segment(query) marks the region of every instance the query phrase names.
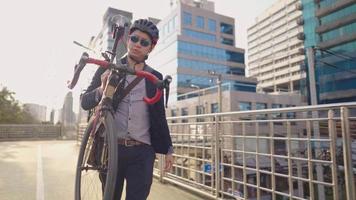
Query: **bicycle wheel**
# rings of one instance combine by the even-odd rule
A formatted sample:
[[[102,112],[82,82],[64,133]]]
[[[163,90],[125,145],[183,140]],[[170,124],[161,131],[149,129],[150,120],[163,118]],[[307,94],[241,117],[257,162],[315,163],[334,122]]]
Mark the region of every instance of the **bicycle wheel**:
[[[112,127],[113,121],[112,115],[108,112],[104,122],[104,128],[105,128],[102,148],[99,156],[102,162],[98,165],[93,165],[88,163],[88,159],[90,152],[91,148],[93,148],[94,140],[90,135],[91,129],[94,123],[89,123],[87,128],[84,133],[79,153],[76,171],[75,190],[75,200],[97,200],[101,199],[106,200],[112,200],[115,188],[115,184],[117,171],[117,138]],[[104,176],[106,177],[104,181],[105,183],[103,187],[100,178]]]

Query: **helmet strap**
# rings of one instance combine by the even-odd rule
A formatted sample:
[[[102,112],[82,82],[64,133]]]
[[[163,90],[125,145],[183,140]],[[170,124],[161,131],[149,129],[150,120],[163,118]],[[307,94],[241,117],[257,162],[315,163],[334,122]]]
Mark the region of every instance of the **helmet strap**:
[[[142,63],[146,64],[145,63],[145,60],[149,57],[146,55],[142,61],[141,59],[141,61],[134,58],[133,56],[129,55],[128,56],[133,62],[134,60],[133,69],[136,70],[135,68],[137,67],[135,66],[138,65]]]
[[[147,56],[146,54],[142,60],[138,60],[129,54],[130,55],[128,55],[130,59],[134,61],[135,63],[139,63],[146,62],[144,61],[148,58],[148,54]]]

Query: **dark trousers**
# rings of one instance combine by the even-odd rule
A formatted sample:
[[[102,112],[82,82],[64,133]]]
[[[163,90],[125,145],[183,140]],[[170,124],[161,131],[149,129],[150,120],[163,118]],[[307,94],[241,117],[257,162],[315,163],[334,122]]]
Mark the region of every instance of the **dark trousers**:
[[[154,160],[155,158],[155,153],[153,147],[149,145],[140,145],[128,147],[119,144],[118,149],[118,168],[116,184],[116,188],[114,196],[114,200],[121,200],[122,192],[125,179],[126,181],[126,200],[146,200],[149,194],[152,181]]]

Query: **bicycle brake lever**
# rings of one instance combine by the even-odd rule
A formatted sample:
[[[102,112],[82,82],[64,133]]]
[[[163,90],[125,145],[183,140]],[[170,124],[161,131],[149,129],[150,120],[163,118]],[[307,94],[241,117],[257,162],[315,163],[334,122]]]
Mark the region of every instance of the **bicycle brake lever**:
[[[166,102],[165,103],[165,107],[168,108],[168,102],[170,90],[170,86],[169,88],[171,81],[172,83],[172,77],[168,75],[167,74],[163,81],[163,86],[165,90],[165,98]]]
[[[68,87],[69,89],[73,89],[77,83],[78,80],[81,72],[87,63],[87,61],[89,57],[88,53],[84,52],[81,57],[79,63],[75,65],[74,70],[74,74],[72,79],[69,83],[68,81]]]

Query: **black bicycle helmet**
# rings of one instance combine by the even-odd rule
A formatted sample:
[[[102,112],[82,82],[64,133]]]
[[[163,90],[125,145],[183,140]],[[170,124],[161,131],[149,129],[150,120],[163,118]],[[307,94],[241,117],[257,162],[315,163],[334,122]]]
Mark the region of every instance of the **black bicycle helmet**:
[[[139,20],[135,20],[133,24],[131,25],[129,33],[131,33],[130,34],[136,30],[139,30],[148,34],[150,37],[152,41],[152,44],[156,45],[159,38],[159,31],[156,25],[152,22],[146,19],[137,19]]]

